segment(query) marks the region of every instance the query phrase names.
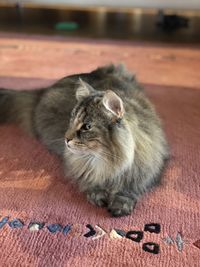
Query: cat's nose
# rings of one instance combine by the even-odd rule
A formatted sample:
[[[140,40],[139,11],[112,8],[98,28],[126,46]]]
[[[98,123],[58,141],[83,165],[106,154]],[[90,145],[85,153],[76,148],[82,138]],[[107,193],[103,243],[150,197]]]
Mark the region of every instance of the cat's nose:
[[[65,137],[65,143],[68,144],[72,139],[72,138]]]
[[[73,139],[73,133],[71,131],[67,131],[65,134],[65,140],[68,142]]]
[[[71,141],[73,140],[73,137],[69,135],[65,135],[65,143],[68,147],[70,142]]]
[[[65,137],[65,142],[67,143],[71,140]]]
[[[66,145],[69,145],[69,142],[73,140],[74,136],[72,135],[74,135],[72,131],[68,130],[65,134],[65,141]]]

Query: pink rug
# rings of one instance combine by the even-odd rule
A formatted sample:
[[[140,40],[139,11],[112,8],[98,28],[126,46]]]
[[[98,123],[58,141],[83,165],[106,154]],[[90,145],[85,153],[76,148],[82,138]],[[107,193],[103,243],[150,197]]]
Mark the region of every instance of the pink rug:
[[[130,70],[137,73],[139,80],[144,83],[149,96],[163,120],[164,125],[171,148],[171,161],[163,176],[163,184],[153,192],[146,194],[137,205],[131,216],[118,219],[111,218],[106,210],[94,207],[87,202],[85,196],[79,193],[69,183],[64,181],[61,163],[55,156],[51,154],[37,141],[27,136],[18,128],[12,125],[0,125],[0,260],[1,266],[39,266],[43,267],[62,266],[110,266],[195,267],[200,266],[200,142],[199,134],[200,130],[200,51],[198,47],[161,46],[153,44],[147,44],[100,41],[96,43],[90,40],[83,41],[72,39],[40,37],[34,37],[0,34],[0,87],[7,87],[19,89],[30,89],[50,84],[55,80],[69,74],[89,71],[100,65],[107,63],[125,62]]]

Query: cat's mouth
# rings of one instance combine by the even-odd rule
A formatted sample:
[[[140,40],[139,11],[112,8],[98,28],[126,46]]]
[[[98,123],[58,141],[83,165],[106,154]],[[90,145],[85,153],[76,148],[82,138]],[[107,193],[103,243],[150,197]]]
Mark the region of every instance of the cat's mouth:
[[[69,142],[65,141],[66,146],[69,151],[74,154],[80,154],[78,155],[82,154],[82,155],[86,153],[86,149],[82,146],[72,143],[74,142]]]

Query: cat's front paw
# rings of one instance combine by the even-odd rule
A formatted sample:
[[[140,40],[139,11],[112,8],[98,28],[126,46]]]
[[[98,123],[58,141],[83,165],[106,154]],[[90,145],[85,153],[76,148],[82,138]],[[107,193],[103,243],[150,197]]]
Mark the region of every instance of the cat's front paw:
[[[108,204],[108,196],[106,192],[104,191],[94,191],[92,192],[88,192],[87,195],[87,199],[91,204],[101,207],[106,207]]]
[[[110,212],[113,217],[118,217],[130,215],[136,204],[136,200],[125,196],[115,196],[113,200],[109,203],[108,207],[108,211]]]

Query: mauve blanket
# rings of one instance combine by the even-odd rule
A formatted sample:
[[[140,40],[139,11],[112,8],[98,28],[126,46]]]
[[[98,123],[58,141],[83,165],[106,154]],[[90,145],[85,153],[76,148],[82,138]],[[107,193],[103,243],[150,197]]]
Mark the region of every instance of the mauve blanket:
[[[0,262],[0,266],[43,266],[47,267],[62,266],[106,266],[190,267],[200,266],[200,117],[200,53],[198,47],[186,47],[120,42],[69,39],[54,37],[34,37],[13,34],[9,35],[1,33],[0,38],[0,87],[24,89],[36,88],[50,84],[55,80],[73,73],[90,71],[100,65],[108,63],[124,62],[128,68],[137,74],[138,78],[145,86],[147,93],[154,104],[163,121],[171,149],[171,159],[163,176],[162,184],[152,192],[145,195],[138,203],[132,215],[122,218],[111,218],[105,209],[95,207],[87,202],[85,196],[79,193],[64,177],[61,164],[58,158],[47,151],[44,146],[34,139],[26,135],[17,127],[13,125],[0,125]]]

